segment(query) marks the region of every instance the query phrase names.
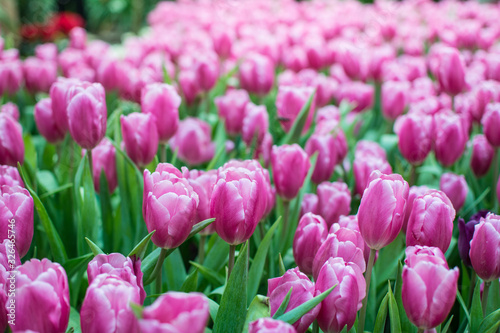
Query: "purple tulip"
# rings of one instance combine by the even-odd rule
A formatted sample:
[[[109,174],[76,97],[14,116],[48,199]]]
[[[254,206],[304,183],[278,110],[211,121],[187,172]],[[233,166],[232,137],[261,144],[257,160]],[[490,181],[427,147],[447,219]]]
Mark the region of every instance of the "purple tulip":
[[[425,160],[432,148],[433,122],[432,116],[423,113],[413,112],[406,115],[400,116],[396,121],[394,128],[395,133],[398,135],[398,146],[400,151],[404,158],[414,165],[419,165]]]
[[[66,132],[60,130],[56,123],[52,107],[52,102],[50,98],[44,98],[38,102],[35,106],[34,111],[34,116],[37,127],[40,133],[49,142],[53,143],[57,143],[63,140],[65,136]]]
[[[254,321],[249,324],[248,332],[251,333],[295,333],[297,332],[294,327],[289,324],[282,321],[269,318],[261,318],[255,321]]]
[[[357,265],[351,262],[346,262],[342,258],[329,258],[322,266],[316,281],[316,290],[318,294],[327,290],[333,286],[336,285],[332,292],[321,302],[321,308],[317,317],[318,324],[323,332],[341,332],[343,329],[350,330],[355,323],[357,311],[361,308],[361,303],[366,295],[366,284],[362,272]]]
[[[105,333],[120,332],[127,332],[134,333],[139,332],[138,322],[133,312],[130,303],[140,304],[140,296],[139,291],[136,286],[116,275],[103,273],[95,277],[87,289],[80,313],[80,318],[81,328],[83,333],[93,333],[101,332]]]
[[[468,186],[464,176],[451,173],[442,173],[440,181],[440,190],[444,192],[451,201],[456,211],[458,211],[462,208],[466,198],[468,191]]]
[[[474,234],[475,226],[480,223],[481,218],[485,218],[488,214],[490,212],[486,210],[482,210],[471,216],[470,220],[466,223],[463,218],[458,218],[458,230],[459,228],[458,244],[459,254],[464,264],[470,267],[472,266],[470,258],[470,242],[472,239]]]
[[[485,112],[482,118],[481,122],[483,127],[483,131],[490,144],[495,147],[500,147],[500,131],[497,130],[500,126],[500,103],[491,103],[486,106]]]
[[[34,204],[33,199],[27,190],[19,186],[15,186],[11,187],[6,185],[0,186],[0,218],[1,216],[0,240],[11,239],[15,234],[15,244],[21,258],[26,255],[30,247],[33,236],[34,226]]]
[[[444,166],[451,166],[459,159],[463,152],[468,139],[468,135],[466,127],[463,120],[460,116],[449,111],[441,111],[434,115],[434,150],[437,160]]]
[[[144,309],[142,319],[139,320],[140,331],[144,333],[172,332],[185,333],[204,333],[209,315],[209,304],[207,299],[202,293],[195,293],[167,292],[156,299],[154,303]]]
[[[350,211],[351,198],[351,194],[347,185],[342,182],[323,182],[317,186],[318,204],[318,209],[319,213],[325,220],[329,228],[335,223],[337,223],[341,215],[348,215]]]
[[[244,90],[233,89],[226,92],[226,94],[215,98],[214,102],[217,107],[219,116],[224,120],[224,123],[227,133],[234,136],[242,132],[243,124],[243,119],[245,118],[246,106],[250,101],[248,93]]]
[[[296,119],[299,115],[301,110],[307,102],[310,97],[314,92],[314,88],[310,87],[279,86],[278,93],[276,99],[276,104],[277,114],[281,125],[285,132],[289,132]],[[314,118],[315,105],[314,100],[309,107],[307,118],[303,128],[303,133],[305,133],[309,128]]]
[[[20,115],[19,110],[17,105],[11,102],[8,102],[6,103],[0,107],[0,113],[3,113],[11,116],[14,120],[19,121]]]
[[[402,229],[406,234],[408,221],[412,210],[413,204],[415,199],[420,196],[425,194],[426,192],[430,190],[430,188],[424,185],[420,186],[411,186],[409,189],[409,193],[407,202],[405,210],[403,226],[402,225]]]
[[[29,91],[33,93],[40,92],[49,92],[51,85],[56,81],[57,77],[57,63],[53,61],[42,60],[38,58],[34,57],[29,57],[24,61],[23,68],[25,83],[26,87]]]
[[[293,244],[293,253],[295,261],[300,270],[305,274],[312,275],[313,262],[319,248],[325,241],[328,235],[328,228],[325,222],[321,216],[311,213],[307,213],[302,216],[298,224],[297,231],[296,229]]]
[[[405,206],[407,202],[409,190],[408,183],[398,174],[385,175],[378,171],[374,171],[370,177],[371,180],[364,192],[361,201],[358,212],[358,219],[360,232],[364,239],[371,249],[379,250],[389,244],[396,238],[400,231],[404,220]]]
[[[317,151],[318,155],[313,173],[311,179],[314,183],[318,184],[324,181],[329,181],[333,173],[335,166],[338,162],[338,154],[335,140],[331,134],[313,134],[306,143],[305,150],[310,157]]]
[[[177,130],[179,121],[179,115],[178,110],[181,103],[181,98],[173,86],[167,84],[157,83],[147,85],[142,91],[141,102],[142,113],[154,115],[159,141],[163,143],[168,141],[173,136]]]
[[[241,87],[251,93],[254,93],[260,95],[266,95],[271,89],[274,83],[274,66],[272,60],[265,56],[257,53],[252,53],[246,56],[239,68],[239,76]]]
[[[472,266],[479,277],[484,281],[488,282],[500,278],[500,255],[498,250],[500,247],[500,216],[490,213],[485,218],[481,218],[479,224],[475,225],[474,233],[470,242],[470,258]]]
[[[215,153],[215,145],[211,140],[211,129],[209,124],[197,118],[193,118],[189,117],[180,122],[178,130],[170,142],[172,150],[178,149],[178,156],[184,161],[191,165],[197,165],[211,160]]]
[[[266,107],[263,105],[256,105],[252,103],[248,103],[246,106],[245,117],[243,121],[242,134],[243,141],[245,142],[248,147],[251,147],[255,140],[256,146],[260,146],[263,142],[269,127],[269,118]]]
[[[409,99],[410,83],[406,81],[387,81],[382,84],[382,98],[381,102],[382,112],[385,117],[390,120],[394,120],[403,113]]]
[[[283,276],[271,279],[268,280],[268,294],[270,306],[270,313],[272,317],[275,314],[288,292],[292,287],[292,290],[289,302],[285,310],[286,313],[307,301],[311,299],[315,296],[315,286],[306,275],[300,272],[298,267],[288,270]],[[294,323],[292,324],[298,333],[304,333],[316,318],[321,307],[319,304]]]
[[[4,185],[11,187],[17,186],[24,187],[24,184],[17,169],[17,168],[10,166],[4,165],[0,165],[0,188]]]
[[[132,113],[128,115],[120,117],[121,127],[124,146],[128,156],[139,166],[143,167],[152,162],[158,149],[159,142],[155,116],[151,114],[139,113]]]
[[[271,162],[274,182],[275,184],[277,193],[286,200],[290,200],[296,197],[304,182],[310,167],[310,162],[307,154],[299,145],[294,144],[292,145],[273,146],[271,156]]]
[[[453,226],[453,221],[455,217],[455,210],[451,202],[443,192],[436,190],[430,190],[423,195],[418,197],[414,200],[412,210],[408,221],[406,237],[406,242],[407,246],[420,245],[431,246],[440,248],[442,252],[446,252],[451,241]]]
[[[47,259],[32,259],[17,268],[18,273],[15,274],[16,292],[9,297],[6,308],[9,312],[9,308],[15,301],[15,325],[11,325],[12,332],[25,332],[30,330],[41,333],[61,333],[65,332],[68,325],[70,311],[68,279],[65,271],[61,265],[52,262]],[[36,306],[36,311],[33,310],[33,306]]]
[[[470,163],[471,168],[476,176],[477,177],[482,177],[487,173],[490,168],[492,161],[494,157],[495,153],[494,147],[492,147],[484,135],[478,134],[473,138],[472,145],[472,153]]]
[[[437,247],[432,247],[416,245],[407,247],[405,251],[406,255],[405,263],[408,267],[413,268],[421,261],[429,262],[440,265],[448,269],[448,264],[444,255],[442,251]]]
[[[24,143],[22,135],[22,130],[21,126],[15,119],[8,115],[0,112],[0,133],[2,133],[2,139],[0,142],[0,164],[13,166],[17,167],[18,162],[22,164],[24,161]]]

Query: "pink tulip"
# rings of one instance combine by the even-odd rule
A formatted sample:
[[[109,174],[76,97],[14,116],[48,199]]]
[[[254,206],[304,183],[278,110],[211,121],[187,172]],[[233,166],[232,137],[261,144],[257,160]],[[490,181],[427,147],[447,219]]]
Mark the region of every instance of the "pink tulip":
[[[442,252],[446,252],[449,246],[451,240],[453,228],[453,221],[455,217],[455,210],[451,202],[443,192],[435,190],[430,190],[423,195],[418,197],[414,200],[412,210],[408,221],[406,237],[406,242],[407,246],[419,245],[432,246],[440,248]]]
[[[488,282],[500,278],[500,256],[498,250],[500,247],[500,216],[490,213],[485,218],[481,218],[479,224],[476,225],[472,239],[470,242],[470,258],[472,266],[479,277],[484,281]]]
[[[301,217],[296,230],[293,243],[293,253],[295,261],[300,270],[305,274],[312,275],[313,261],[319,248],[325,240],[328,234],[328,228],[324,220],[321,216],[311,213],[307,213]]]
[[[391,120],[395,119],[403,113],[409,99],[410,83],[405,81],[387,81],[382,84],[382,98],[381,102],[382,112],[385,117]]]
[[[53,83],[50,89],[50,96],[52,103],[52,108],[55,122],[60,132],[65,132],[69,129],[68,120],[68,106],[69,102],[68,95],[69,91],[72,87],[77,85],[81,83],[79,80],[59,77],[56,82]]]
[[[329,228],[335,223],[337,223],[341,215],[348,215],[350,211],[351,198],[351,194],[347,185],[342,182],[321,182],[317,188],[319,214],[324,218]]]
[[[231,54],[231,50],[235,37],[233,31],[225,28],[221,27],[212,30],[211,35],[214,49],[217,54],[222,58],[228,58]]]
[[[34,227],[33,223],[34,213],[34,206],[33,199],[27,190],[19,186],[15,186],[11,187],[7,185],[0,186],[0,213],[1,219],[0,240],[11,239],[15,234],[15,244],[21,258],[26,255],[30,247],[33,236]]]
[[[39,131],[44,137],[47,141],[53,143],[57,143],[63,140],[65,136],[66,132],[60,130],[56,123],[52,108],[52,102],[50,98],[44,98],[38,102],[35,106],[34,111],[34,116],[37,127]]]
[[[87,41],[87,35],[86,30],[80,27],[76,27],[71,30],[69,34],[70,40],[70,48],[79,49],[85,49]]]
[[[476,176],[479,177],[483,176],[487,173],[490,168],[493,159],[495,154],[495,150],[490,144],[484,135],[478,134],[473,138],[472,147],[472,153],[470,163],[471,168]]]
[[[139,166],[142,167],[147,165],[152,162],[158,149],[159,142],[155,116],[151,114],[137,113],[132,113],[126,116],[121,115],[120,120],[124,146],[128,156]]]
[[[459,271],[457,267],[451,270],[441,264],[426,260],[420,260],[414,267],[404,266],[402,276],[402,300],[404,308],[409,319],[414,325],[421,329],[430,329],[436,327],[445,320],[455,301]]]
[[[195,219],[195,223],[198,223],[204,220],[208,219],[212,217],[210,213],[210,202],[212,194],[213,188],[217,181],[217,170],[210,170],[206,172],[201,172],[197,174],[191,170],[187,178],[194,191],[198,194],[199,200],[197,211],[197,215]],[[211,224],[200,232],[200,233],[205,235],[213,233],[215,230],[213,224]]]
[[[301,217],[308,213],[312,213],[317,215],[319,214],[318,207],[318,198],[316,194],[310,193],[306,193],[303,198],[303,200],[301,204],[301,208],[300,215]]]
[[[441,175],[440,184],[440,190],[443,191],[452,203],[456,211],[458,211],[462,208],[466,198],[468,191],[468,186],[464,176],[451,173],[445,173]]]
[[[445,166],[451,166],[459,159],[463,152],[468,139],[468,135],[466,127],[463,120],[460,116],[455,114],[450,111],[441,111],[434,115],[434,152],[438,161]]]
[[[182,69],[179,74],[179,84],[183,95],[185,99],[187,104],[189,105],[193,104],[196,98],[201,92],[201,88],[199,84],[196,79],[196,73],[192,70]]]
[[[217,107],[219,116],[223,119],[226,130],[229,134],[233,136],[241,133],[246,110],[246,105],[251,101],[248,94],[245,90],[241,90],[233,89],[235,90],[230,90],[224,95],[215,98],[214,102]]]
[[[356,184],[356,192],[362,196],[365,190],[369,183],[369,178],[373,171],[379,171],[384,174],[390,174],[392,171],[391,165],[387,161],[385,158],[371,156],[369,155],[364,155],[360,154],[361,157],[356,157],[353,164],[353,171]]]
[[[310,87],[279,86],[278,93],[276,99],[276,104],[277,114],[281,124],[285,132],[289,132],[300,112],[314,91],[314,89]],[[314,106],[314,100],[309,109],[307,118],[303,128],[303,132],[306,132],[309,128],[314,118],[315,104]]]
[[[0,112],[0,133],[2,133],[2,139],[0,142],[0,164],[13,166],[17,167],[18,162],[22,164],[24,161],[24,143],[22,135],[22,130],[21,126],[15,119],[8,115]]]
[[[242,134],[243,140],[249,148],[250,148],[255,140],[257,146],[260,146],[264,141],[267,132],[269,127],[269,118],[266,107],[263,105],[256,105],[252,103],[248,103],[246,106],[245,117],[243,121]]]
[[[311,299],[315,296],[315,286],[305,274],[301,273],[298,268],[288,270],[283,276],[268,280],[268,294],[270,306],[270,313],[272,317],[276,312],[283,301],[288,292],[292,289],[292,290],[289,302],[285,310],[285,313],[290,311],[298,306]],[[292,324],[298,333],[304,333],[315,319],[321,307],[318,305],[311,310],[294,323]]]
[[[497,148],[500,147],[500,131],[498,131],[500,124],[500,103],[491,103],[486,106],[485,112],[483,117],[481,121],[483,128],[484,135],[485,135],[491,145]]]
[[[48,92],[52,84],[56,81],[57,77],[57,63],[53,61],[42,60],[38,58],[33,57],[29,57],[24,61],[23,68],[24,78],[26,87],[29,91],[33,93],[40,92]]]
[[[108,189],[111,194],[117,186],[118,182],[117,178],[116,159],[116,150],[112,143],[105,137],[99,144],[97,147],[92,150],[93,177],[94,187],[96,192],[100,193],[100,177],[103,171],[108,184]]]
[[[239,68],[239,78],[241,87],[251,93],[262,95],[269,93],[274,83],[274,66],[272,61],[267,57],[263,55],[255,53],[252,53],[246,56]]]
[[[450,95],[457,95],[465,89],[465,65],[458,50],[453,48],[446,48],[441,49],[437,55],[438,59],[436,72],[435,75],[437,78],[441,89]]]
[[[9,313],[9,307],[15,304],[15,325],[11,325],[12,332],[24,332],[29,331],[43,333],[61,333],[65,332],[68,325],[70,311],[68,279],[65,271],[61,265],[52,262],[47,259],[32,259],[17,268],[18,273],[15,276],[16,292],[11,294],[7,302],[6,308]],[[33,309],[33,305],[38,305],[35,312]]]
[[[168,164],[163,163],[158,165],[156,171],[151,174],[146,168],[144,175],[143,214],[146,225],[149,232],[156,230],[151,239],[156,246],[168,249],[175,248],[182,244],[187,238],[195,222],[196,214],[199,198],[187,180],[183,178],[179,170]]]
[[[12,96],[18,91],[21,86],[23,79],[23,65],[21,61],[17,58],[13,59],[5,60],[0,60],[0,95],[4,95],[7,94]]]
[[[17,186],[24,187],[24,184],[16,167],[4,165],[0,165],[0,188],[4,185],[11,187]]]
[[[298,144],[292,144],[294,145],[273,146],[271,157],[271,163],[273,172],[274,184],[275,184],[277,193],[286,200],[290,200],[296,197],[304,182],[310,167],[310,162],[307,154]]]
[[[305,151],[311,156],[318,151],[318,154],[314,170],[311,178],[313,182],[317,184],[325,181],[329,181],[333,173],[335,165],[340,161],[337,160],[338,156],[337,148],[335,140],[331,134],[313,134],[306,143],[305,147]]]
[[[173,87],[167,84],[154,83],[148,85],[142,90],[141,103],[142,112],[148,114],[154,115],[155,123],[157,128],[159,141],[163,143],[168,141],[173,136],[177,130],[179,119],[178,109],[181,103],[181,98]]]
[[[154,303],[144,309],[142,319],[139,320],[140,331],[144,333],[168,332],[189,333],[204,333],[209,315],[209,304],[207,299],[202,293],[195,293],[167,292],[156,299]]]
[[[430,152],[432,147],[433,127],[433,120],[432,116],[421,113],[413,112],[406,115],[400,116],[396,121],[394,128],[395,133],[398,135],[398,146],[401,153],[406,160],[414,165],[418,165],[424,162],[424,161]]]
[[[57,45],[53,43],[46,43],[44,44],[40,44],[35,47],[35,54],[37,58],[44,60],[50,61],[57,62],[58,50]]]
[[[97,275],[88,288],[80,312],[80,320],[82,332],[88,333],[101,332],[105,333],[120,332],[127,332],[134,333],[139,332],[138,322],[131,308],[131,303],[140,304],[140,297],[139,290],[129,282],[113,274],[102,273],[104,274]]]
[[[354,107],[352,111],[355,112],[361,112],[369,109],[373,106],[374,100],[374,96],[375,92],[373,86],[360,82],[349,82],[351,83],[346,83],[340,86],[337,95],[338,102],[345,101],[353,105]]]
[[[407,202],[409,189],[408,183],[398,174],[385,175],[378,171],[374,171],[370,177],[370,181],[363,194],[358,212],[358,220],[360,232],[364,239],[371,249],[379,250],[392,242],[397,236],[401,230],[404,218],[405,206]]]
[[[215,153],[215,145],[211,140],[211,129],[209,124],[197,118],[189,117],[180,122],[178,130],[170,142],[172,150],[178,150],[178,156],[184,161],[191,165],[197,165],[211,160]]]
[[[0,107],[0,113],[3,113],[11,116],[14,120],[19,121],[20,115],[17,105],[11,102],[8,102],[6,103]]]
[[[418,263],[422,261],[426,262],[430,262],[434,264],[441,265],[448,269],[448,264],[444,255],[442,251],[437,247],[432,247],[416,245],[407,247],[405,251],[406,253],[405,265],[413,269]]]
[[[193,70],[195,71],[196,79],[201,89],[202,90],[207,92],[211,90],[214,86],[217,80],[219,73],[219,61],[217,55],[213,52],[205,50],[197,53],[196,59],[194,63]]]
[[[414,200],[418,197],[425,194],[426,192],[430,190],[430,188],[424,185],[420,186],[414,186],[416,185],[409,187],[409,193],[407,202],[405,210],[403,226],[402,225],[402,229],[406,234],[408,221],[413,207]]]
[[[16,273],[9,273],[15,270],[21,263],[18,253],[13,243],[9,239],[5,239],[0,244],[0,330],[6,331],[5,330],[8,324],[8,320],[14,318],[15,312],[9,319],[8,312],[16,311],[13,309],[8,309],[6,308],[9,292],[15,287],[10,283],[14,280],[8,278]]]
[[[316,290],[318,294],[327,290],[333,286],[336,285],[332,292],[321,302],[321,308],[317,317],[318,324],[323,332],[341,332],[343,329],[350,330],[355,323],[357,311],[361,308],[361,303],[366,295],[366,284],[362,272],[357,265],[351,262],[346,262],[343,258],[329,258],[322,266],[316,281]]]
[[[294,327],[287,323],[277,320],[270,318],[261,318],[255,321],[254,321],[249,324],[248,332],[251,333],[295,333],[297,332]]]

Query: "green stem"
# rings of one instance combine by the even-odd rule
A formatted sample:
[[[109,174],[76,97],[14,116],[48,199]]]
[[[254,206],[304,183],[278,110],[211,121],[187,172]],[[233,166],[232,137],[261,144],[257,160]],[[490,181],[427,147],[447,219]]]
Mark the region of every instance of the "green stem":
[[[160,146],[160,162],[162,163],[166,163],[167,161],[167,147],[166,143],[161,143]]]
[[[259,231],[261,240],[262,241],[265,236],[265,232],[263,224],[263,222],[260,222],[258,223],[259,227]]]
[[[283,200],[283,227],[282,232],[283,240],[286,240],[287,238],[289,219],[289,209],[290,203],[288,200],[284,199]]]
[[[199,245],[198,250],[198,260],[200,265],[203,265],[205,255],[205,251],[206,235],[200,235]]]
[[[494,189],[493,187],[492,194],[493,199],[492,208],[493,206],[495,212],[498,212],[498,201],[496,189],[496,184],[497,186],[499,176],[498,153],[499,152],[498,148],[495,148],[494,158],[493,165],[493,183]]]
[[[409,181],[409,185],[411,186],[416,185],[417,177],[416,166],[412,164],[411,165],[410,176]]]
[[[471,271],[471,275],[469,287],[469,292],[468,303],[469,307],[470,307],[472,303],[472,299],[474,290],[474,286],[476,285],[477,276],[474,270],[472,269]]]
[[[93,165],[92,150],[90,149],[88,150],[87,150],[89,162],[90,172],[93,178]]]
[[[418,328],[418,329],[417,333],[422,333],[426,331],[422,328]]]
[[[228,281],[234,266],[235,256],[236,245],[230,245],[229,249],[229,253],[228,270]]]
[[[371,276],[375,258],[376,253],[376,249],[371,249],[370,252],[367,269],[365,273],[366,287],[366,296],[363,300],[362,303],[362,307],[360,311],[358,326],[358,332],[364,332],[365,321],[366,317],[367,302],[370,288],[370,284]]]
[[[144,285],[148,285],[154,281],[156,277],[160,274],[160,282],[161,280],[161,272],[164,260],[168,254],[168,250],[163,248],[162,248],[157,262],[153,271],[149,279],[144,282]]]
[[[313,325],[312,332],[315,333],[319,333],[319,328],[317,320],[316,319],[313,323]]]
[[[482,299],[483,316],[485,317],[487,313],[487,309],[489,289],[491,284],[491,281],[485,281],[484,284]]]

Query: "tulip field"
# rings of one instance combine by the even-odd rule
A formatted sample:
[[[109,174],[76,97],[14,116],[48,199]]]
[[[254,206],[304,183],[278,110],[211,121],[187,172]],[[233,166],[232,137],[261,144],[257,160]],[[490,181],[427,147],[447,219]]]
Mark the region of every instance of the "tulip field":
[[[382,0],[367,5],[353,0],[318,0],[297,2],[290,0],[182,0],[157,3],[138,33],[125,33],[119,42],[109,42],[85,29],[83,21],[51,40],[39,40],[31,51],[4,33],[0,41],[0,332],[185,333],[453,332],[494,333],[500,329],[500,157],[500,5],[475,2],[412,0],[397,2]]]

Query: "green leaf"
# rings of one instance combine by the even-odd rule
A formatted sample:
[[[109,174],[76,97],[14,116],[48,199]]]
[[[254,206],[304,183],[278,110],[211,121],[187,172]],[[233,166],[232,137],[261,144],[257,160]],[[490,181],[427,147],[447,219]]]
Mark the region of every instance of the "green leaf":
[[[492,333],[496,332],[497,328],[500,327],[500,309],[498,309],[487,316],[481,323],[479,327],[478,333]],[[472,331],[470,332],[476,332],[474,331],[470,330]]]
[[[261,242],[253,259],[251,267],[249,271],[248,291],[247,300],[252,299],[257,293],[258,288],[261,280],[264,267],[268,251],[271,244],[272,238],[281,220],[280,216],[267,232],[265,236]]]
[[[192,261],[190,261],[190,264],[197,268],[204,277],[214,286],[218,286],[223,285],[225,281],[224,277],[215,271],[209,268]]]
[[[239,253],[238,258],[228,281],[224,292],[222,296],[220,305],[214,325],[213,329],[213,333],[240,332],[243,330],[247,311],[246,307],[248,268],[248,246],[246,243],[243,248]]]
[[[196,291],[198,283],[198,270],[195,270],[186,278],[180,289],[180,291],[188,293],[194,291]]]
[[[279,270],[280,276],[282,276],[286,273],[286,269],[284,264],[283,259],[281,255],[281,253],[279,253]]]
[[[110,251],[115,250],[113,237],[118,237],[119,230],[115,224],[115,222],[111,200],[111,195],[109,192],[109,188],[107,180],[103,169],[102,168],[99,180],[99,198],[102,220],[104,249]]]
[[[216,303],[216,302],[209,298],[207,298],[209,303],[209,310],[210,316],[213,322],[214,320],[215,322],[219,308],[219,304]]]
[[[305,302],[299,306],[285,313],[281,316],[275,319],[283,321],[292,324],[294,323],[320,303],[333,291],[336,286],[335,284],[334,286],[317,296]]]
[[[290,287],[289,291],[288,292],[277,310],[273,316],[271,317],[274,319],[278,318],[284,314],[289,303],[292,292],[293,287]]]
[[[479,327],[483,319],[483,313],[480,296],[480,283],[479,279],[478,279],[475,286],[473,295],[471,308],[470,315],[471,319],[470,330],[472,332],[478,332]]]
[[[25,152],[24,157],[25,155],[25,160],[32,168],[32,169],[36,171],[37,165],[37,152],[34,144],[32,139],[30,135],[26,133],[26,134],[23,135],[24,148]]]
[[[283,139],[281,143],[284,144],[290,144],[298,142],[301,135],[309,114],[310,108],[314,98],[316,91],[314,90],[307,101],[302,108],[296,118],[290,130]]]
[[[449,328],[449,326],[450,326],[454,316],[452,314],[442,330],[441,329],[441,333],[447,333],[447,332]]]
[[[22,166],[18,163],[17,167],[20,175],[24,183],[26,188],[32,197],[33,199],[35,208],[40,218],[42,226],[45,231],[50,248],[55,261],[61,263],[66,262],[68,258],[63,244],[61,239],[44,206],[40,200],[36,192],[31,188],[30,184],[27,179]]]
[[[387,315],[388,307],[389,294],[387,293],[383,299],[380,305],[378,313],[376,319],[374,328],[373,333],[383,333],[385,328],[386,319]]]
[[[81,333],[80,321],[80,317],[79,313],[75,308],[71,307],[70,309],[70,313],[68,325],[68,331],[72,329],[72,332],[77,333]]]
[[[132,257],[134,255],[138,258],[143,259],[145,254],[150,240],[152,236],[156,231],[156,230],[151,231],[146,237],[143,238],[140,243],[137,244],[134,248],[128,255],[128,257]]]
[[[161,248],[156,248],[156,249],[152,251],[149,255],[147,255],[141,263],[141,269],[143,273],[143,280],[146,281],[149,277],[153,271],[161,251]]]
[[[162,65],[163,75],[164,83],[171,84],[172,84],[172,80],[167,70],[165,65],[164,64]]]
[[[143,307],[140,305],[133,302],[130,302],[130,307],[132,310],[137,319],[141,319],[143,316]]]
[[[209,225],[215,221],[215,218],[211,218],[202,221],[194,225],[188,237],[188,239],[192,237],[204,229]]]
[[[462,308],[464,312],[466,317],[469,324],[470,326],[471,322],[471,318],[467,307],[460,292],[457,289],[457,299]]]
[[[265,318],[270,316],[269,298],[261,295],[256,295],[250,304],[247,314],[243,331],[244,333],[248,332],[248,327],[250,323],[261,318]]]
[[[164,265],[164,269],[166,273],[164,274],[166,281],[167,286],[167,290],[180,290],[188,277],[185,268],[183,259],[179,249],[177,249],[165,258]]]
[[[86,236],[85,239],[93,254],[96,256],[100,254],[104,254],[104,253],[100,247],[98,246],[88,238]]]
[[[498,279],[491,281],[491,282],[488,295],[487,305],[487,309],[486,313],[488,314],[500,308],[500,287],[499,280]]]
[[[75,274],[81,272],[83,272],[87,267],[89,262],[93,259],[94,255],[90,253],[80,257],[74,258],[71,259],[63,263],[62,265],[69,279]]]
[[[389,306],[389,314],[390,320],[391,332],[401,332],[401,327],[399,313],[397,304],[391,288],[390,282],[388,280],[388,292],[389,298],[388,302]]]

